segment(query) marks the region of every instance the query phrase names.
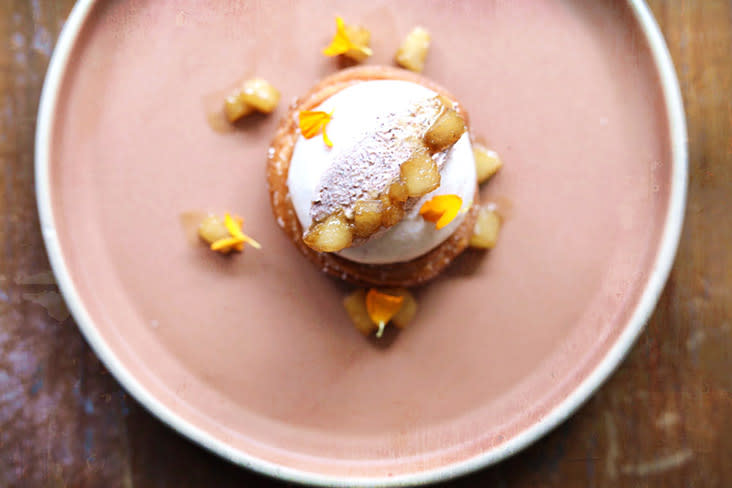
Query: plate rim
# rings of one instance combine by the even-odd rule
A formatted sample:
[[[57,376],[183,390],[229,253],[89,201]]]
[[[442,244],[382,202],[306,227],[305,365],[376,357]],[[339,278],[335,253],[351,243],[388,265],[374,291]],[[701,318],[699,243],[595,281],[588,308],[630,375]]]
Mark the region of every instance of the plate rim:
[[[590,374],[545,416],[505,442],[475,456],[428,470],[394,476],[362,477],[333,476],[279,465],[232,447],[178,415],[141,385],[114,353],[97,329],[75,287],[64,258],[53,215],[50,176],[50,145],[60,85],[79,34],[97,0],[77,0],[56,43],[43,84],[36,125],[35,142],[35,187],[42,237],[61,292],[79,328],[89,345],[119,383],[146,409],[171,428],[210,451],[235,464],[278,479],[304,484],[341,487],[390,487],[440,482],[467,474],[497,463],[524,449],[563,422],[585,403],[619,366],[644,328],[655,308],[672,268],[681,235],[685,211],[688,179],[688,141],[685,114],[678,78],[665,40],[645,0],[626,0],[648,44],[660,83],[667,115],[671,156],[671,184],[667,210],[656,256],[650,268],[650,274],[639,300],[619,336]]]

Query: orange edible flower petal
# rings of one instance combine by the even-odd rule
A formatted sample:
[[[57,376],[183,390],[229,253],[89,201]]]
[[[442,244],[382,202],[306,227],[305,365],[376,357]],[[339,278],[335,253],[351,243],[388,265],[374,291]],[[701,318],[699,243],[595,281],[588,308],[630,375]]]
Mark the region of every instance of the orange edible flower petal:
[[[366,296],[366,305],[368,314],[373,323],[379,327],[375,337],[381,337],[383,333],[385,326],[400,309],[404,300],[404,296],[396,296],[384,293],[374,289],[370,289]]]
[[[329,147],[331,148],[333,147],[333,143],[330,139],[328,135],[327,136],[326,128],[327,122],[325,126],[324,124],[322,130],[324,143]]]
[[[299,112],[299,127],[302,134],[306,139],[309,139],[316,136],[322,131],[324,143],[329,147],[333,147],[333,143],[329,138],[326,131],[326,126],[332,119],[333,112],[328,113],[323,111],[312,111],[304,110]]]
[[[229,237],[227,238],[223,238],[216,241],[211,244],[210,248],[214,251],[225,252],[223,253],[229,252],[233,249],[235,249],[237,245],[241,243],[241,241],[234,237]]]
[[[367,56],[371,56],[372,50],[367,46],[354,43],[352,39],[349,37],[344,20],[340,16],[336,16],[336,32],[330,45],[323,49],[322,53],[327,56],[334,56],[346,53],[347,52],[352,49],[361,52]]]
[[[243,243],[247,243],[253,247],[257,249],[261,249],[261,245],[256,241],[242,232],[243,219],[239,218],[232,218],[227,212],[224,219],[224,224],[232,237],[239,239]]]
[[[450,194],[436,196],[424,203],[420,209],[419,214],[426,220],[435,223],[438,230],[443,228],[455,219],[459,212],[462,205],[462,199],[456,195]]]
[[[256,241],[242,232],[243,219],[239,217],[233,217],[226,212],[224,219],[224,224],[231,237],[226,237],[213,242],[210,247],[211,250],[220,252],[227,253],[233,250],[239,251],[243,251],[245,242],[246,243],[257,249],[261,249],[261,245]]]

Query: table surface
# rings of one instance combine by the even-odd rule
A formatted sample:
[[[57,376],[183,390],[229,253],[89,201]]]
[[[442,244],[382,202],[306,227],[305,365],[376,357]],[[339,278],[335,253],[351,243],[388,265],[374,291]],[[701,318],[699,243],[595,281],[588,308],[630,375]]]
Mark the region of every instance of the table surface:
[[[679,73],[689,125],[690,173],[689,198],[685,226],[674,269],[649,325],[619,370],[574,416],[543,439],[510,460],[443,486],[473,486],[480,483],[516,487],[595,487],[616,486],[671,487],[732,487],[732,192],[732,3],[727,0],[650,0],[650,5],[665,35]],[[115,487],[285,486],[224,462],[171,431],[129,397],[93,354],[65,310],[52,277],[40,234],[33,185],[33,135],[39,95],[51,50],[73,2],[69,0],[0,0],[0,242],[4,243],[0,252],[0,486]]]

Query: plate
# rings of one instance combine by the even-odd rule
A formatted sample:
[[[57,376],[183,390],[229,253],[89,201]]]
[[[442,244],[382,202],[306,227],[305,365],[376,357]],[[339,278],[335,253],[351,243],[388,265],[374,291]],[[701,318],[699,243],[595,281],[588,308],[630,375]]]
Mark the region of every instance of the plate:
[[[52,60],[42,95],[36,142],[37,190],[43,234],[54,271],[80,329],[114,376],[148,409],[179,432],[233,462],[276,477],[323,485],[393,485],[442,480],[497,462],[529,444],[570,415],[615,368],[641,330],[658,297],[673,260],[682,221],[686,184],[685,126],[678,86],[664,41],[643,2],[528,1],[402,2],[167,2],[132,0],[115,2],[79,1],[69,18]],[[413,325],[381,343],[364,339],[351,325],[340,303],[348,287],[324,276],[300,255],[272,218],[265,181],[265,161],[271,136],[289,101],[340,66],[319,53],[332,34],[335,14],[372,29],[373,64],[389,64],[400,39],[417,23],[434,34],[425,74],[454,92],[471,114],[472,129],[501,154],[506,166],[483,190],[482,198],[497,202],[506,215],[498,246],[488,254],[467,253],[434,283],[415,291],[421,307]],[[224,258],[187,239],[181,216],[192,211],[234,211],[245,216],[245,227],[264,247]],[[284,95],[274,116],[253,118],[233,130],[222,130],[211,115],[232,83],[256,75],[272,81]]]

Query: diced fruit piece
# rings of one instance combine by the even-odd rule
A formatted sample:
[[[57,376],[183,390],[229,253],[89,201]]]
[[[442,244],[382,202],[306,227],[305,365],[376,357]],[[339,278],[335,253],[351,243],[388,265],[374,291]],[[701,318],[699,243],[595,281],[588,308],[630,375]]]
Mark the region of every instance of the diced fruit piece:
[[[425,134],[424,139],[425,143],[433,153],[440,152],[450,147],[457,142],[466,130],[465,121],[453,108],[445,108]]]
[[[408,160],[401,164],[401,177],[406,187],[409,197],[418,197],[426,194],[440,186],[441,177],[436,162],[427,154],[422,152],[417,152]]]
[[[232,123],[245,116],[250,114],[256,110],[265,113],[269,113],[273,111],[279,102],[280,96],[279,92],[269,83],[265,80],[260,78],[254,78],[244,82],[241,89],[234,92],[227,96],[224,102],[224,112],[229,122]]]
[[[474,248],[483,249],[492,249],[496,243],[501,223],[500,218],[496,212],[487,208],[482,208],[479,212],[474,228],[473,235],[470,240],[469,245]]]
[[[403,203],[408,199],[409,195],[405,184],[400,181],[396,181],[390,186],[389,191],[389,197],[391,201]]]
[[[343,55],[358,62],[362,62],[370,56],[370,50],[362,48],[368,48],[370,41],[370,31],[362,26],[345,25],[345,31],[347,36],[355,47],[348,50]]]
[[[271,113],[276,107],[280,98],[280,93],[275,87],[265,80],[260,78],[253,78],[244,82],[242,89],[241,100],[245,103],[251,106],[257,110],[264,113]]]
[[[405,328],[413,319],[417,311],[417,303],[414,297],[407,289],[401,288],[385,289],[385,292],[393,295],[400,296],[404,298],[402,305],[398,312],[392,317],[391,322],[393,324],[399,328]]]
[[[241,118],[253,112],[254,108],[246,103],[241,98],[241,92],[237,91],[226,97],[224,104],[224,112],[228,121],[231,123],[235,122]]]
[[[198,235],[207,243],[211,244],[221,239],[227,238],[230,236],[229,232],[224,223],[224,219],[215,215],[209,215],[200,222],[198,229]]]
[[[418,26],[413,29],[406,37],[402,43],[395,56],[396,63],[409,70],[417,72],[422,72],[430,44],[431,36],[427,30]]]
[[[441,94],[438,94],[436,98],[441,102],[442,106],[446,109],[450,108],[454,109],[455,107],[455,103],[451,100],[445,96]]]
[[[353,236],[350,226],[346,223],[340,215],[331,215],[323,221],[314,225],[304,238],[304,243],[311,248],[319,252],[336,252],[348,247],[351,245]]]
[[[354,206],[354,234],[359,237],[368,237],[378,230],[381,225],[383,206],[381,201],[377,200],[366,200],[357,202]]]
[[[404,216],[405,212],[401,205],[395,204],[397,205],[392,204],[384,209],[382,216],[382,225],[387,228],[391,227],[397,224]]]
[[[491,150],[480,144],[475,144],[473,147],[473,152],[475,161],[477,178],[479,183],[483,183],[495,174],[502,166],[502,162],[498,155],[495,151]]]
[[[367,336],[376,331],[377,327],[370,318],[366,306],[366,293],[364,289],[359,289],[346,296],[343,300],[343,304],[353,324],[363,335]]]

